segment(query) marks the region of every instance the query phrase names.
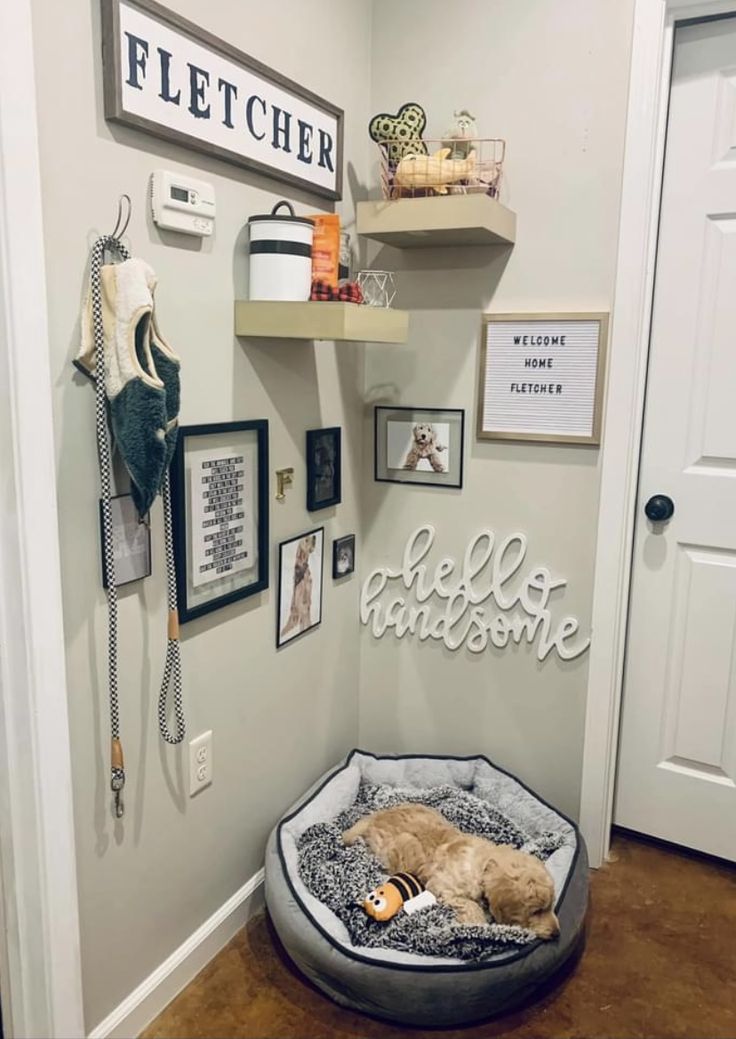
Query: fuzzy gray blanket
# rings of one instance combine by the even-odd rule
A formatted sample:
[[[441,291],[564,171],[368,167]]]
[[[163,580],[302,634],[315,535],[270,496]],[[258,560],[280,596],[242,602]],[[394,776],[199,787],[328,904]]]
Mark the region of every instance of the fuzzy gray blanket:
[[[484,837],[496,843],[508,844],[545,859],[564,842],[560,834],[546,833],[533,839],[488,802],[466,791],[449,785],[424,789],[384,786],[362,783],[354,804],[330,822],[315,824],[304,832],[298,843],[300,876],[309,891],[335,913],[347,929],[352,945],[376,948],[385,948],[411,953],[481,962],[503,951],[524,946],[537,940],[532,932],[519,926],[490,923],[484,926],[459,924],[450,908],[437,904],[410,915],[401,912],[391,921],[380,923],[367,916],[362,907],[366,894],[386,879],[387,873],[362,842],[347,848],[342,844],[341,834],[367,813],[408,802],[421,803],[435,808],[462,831]]]

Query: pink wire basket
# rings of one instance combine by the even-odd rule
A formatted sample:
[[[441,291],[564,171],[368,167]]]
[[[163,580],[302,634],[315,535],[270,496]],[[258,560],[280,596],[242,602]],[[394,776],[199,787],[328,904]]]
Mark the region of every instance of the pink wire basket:
[[[486,194],[494,198],[498,196],[502,176],[506,145],[504,140],[488,138],[454,138],[456,139],[386,140],[378,143],[380,162],[380,176],[383,198],[388,199],[426,197],[435,195]]]

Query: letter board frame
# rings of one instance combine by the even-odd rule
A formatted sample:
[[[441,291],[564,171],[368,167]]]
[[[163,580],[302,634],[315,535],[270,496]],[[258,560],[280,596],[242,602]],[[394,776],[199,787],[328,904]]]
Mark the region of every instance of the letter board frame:
[[[101,0],[104,110],[106,120],[135,128],[167,141],[186,147],[334,201],[342,199],[344,118],[342,109],[230,44],[152,0]],[[277,99],[282,101],[285,95],[294,99],[295,106],[304,113],[312,111],[323,117],[325,128],[334,126],[334,170],[309,178],[309,167],[317,168],[320,156],[315,156],[315,163],[300,162],[306,169],[295,172],[294,147],[288,153],[282,148],[260,146],[260,140],[244,126],[242,135],[257,154],[249,154],[169,124],[164,120],[134,111],[124,96],[125,72],[121,49],[121,7],[126,18],[130,10],[163,28],[166,33],[183,37],[198,50],[202,47],[213,55],[215,65],[227,64],[246,78],[263,84],[267,100],[269,87]],[[147,56],[150,78],[148,95],[162,85],[158,98],[163,100],[163,57],[159,54],[162,72],[157,71],[157,51],[154,41]],[[234,96],[227,88],[222,96],[217,83],[208,83],[210,107],[215,101],[219,118],[226,96],[230,98],[232,127],[221,121],[227,132],[238,135],[238,129],[232,118]],[[191,123],[191,131],[197,127],[195,114],[190,121],[182,112],[187,94],[187,83],[180,75],[170,93],[181,92],[176,121]],[[294,144],[299,150],[297,155],[307,154],[300,137],[305,120],[293,119]],[[211,134],[219,139],[226,136],[219,125]],[[245,97],[235,98],[242,115]],[[316,137],[321,127],[311,127],[315,131],[314,150],[318,148]],[[150,100],[150,106],[163,110],[156,100]]]
[[[605,312],[554,312],[550,313],[486,313],[482,317],[476,431],[477,439],[591,445],[600,446],[608,337],[609,314]],[[545,338],[564,336],[573,340],[572,344],[545,344]],[[541,343],[513,344],[514,336],[531,340],[541,337]],[[551,367],[525,368],[527,362],[552,362]],[[504,401],[504,385],[508,387],[509,400]],[[555,413],[555,404],[563,405]]]

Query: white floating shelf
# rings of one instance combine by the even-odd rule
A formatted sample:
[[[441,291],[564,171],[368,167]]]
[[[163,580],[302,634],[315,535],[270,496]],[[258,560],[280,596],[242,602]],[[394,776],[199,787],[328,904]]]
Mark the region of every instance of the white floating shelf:
[[[437,196],[418,198],[359,202],[357,210],[357,233],[394,247],[409,248],[425,247],[514,244],[516,231],[516,214],[488,195],[477,194]]]
[[[235,301],[235,335],[243,337],[354,341],[384,343],[403,343],[407,341],[409,318],[408,312],[391,308],[380,308],[352,303],[329,302]]]

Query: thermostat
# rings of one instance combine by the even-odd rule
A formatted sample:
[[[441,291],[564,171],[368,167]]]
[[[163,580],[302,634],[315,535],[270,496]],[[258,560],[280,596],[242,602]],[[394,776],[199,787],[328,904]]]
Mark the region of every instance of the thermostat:
[[[151,188],[152,214],[154,222],[162,228],[200,236],[210,236],[213,232],[216,212],[214,188],[211,184],[164,170],[155,170],[152,177]]]

